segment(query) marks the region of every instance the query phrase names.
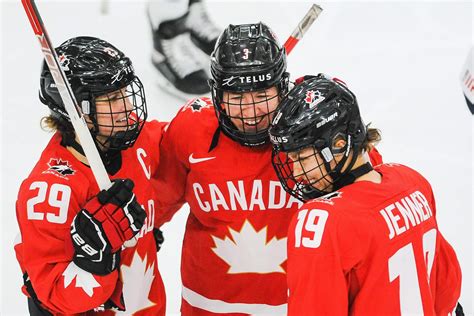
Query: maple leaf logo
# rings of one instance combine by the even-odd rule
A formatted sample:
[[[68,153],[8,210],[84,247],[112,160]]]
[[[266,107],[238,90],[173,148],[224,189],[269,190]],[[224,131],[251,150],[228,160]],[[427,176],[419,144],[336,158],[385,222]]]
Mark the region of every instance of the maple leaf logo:
[[[205,108],[209,108],[213,105],[205,100],[207,99],[201,98],[194,98],[196,99],[192,99],[189,101],[187,103],[183,108],[183,111],[187,109],[191,109],[193,113],[194,112],[201,112],[201,110]]]
[[[305,100],[304,98],[305,101],[308,105],[310,109],[314,108],[317,105],[322,102],[325,98],[326,97],[322,96],[321,92],[317,90],[316,91],[312,90],[308,90],[306,93]]]
[[[92,274],[80,268],[73,262],[71,262],[64,271],[62,275],[64,276],[64,288],[67,288],[71,284],[72,280],[76,279],[75,286],[78,288],[82,288],[88,296],[92,297],[93,293],[93,289],[101,286],[96,280]]]
[[[287,259],[286,244],[286,237],[281,239],[273,238],[267,242],[267,226],[257,232],[247,219],[239,232],[228,228],[232,238],[226,237],[222,239],[212,236],[216,246],[212,249],[216,255],[226,262],[229,266],[228,274],[247,273],[286,273],[280,265]]]
[[[315,90],[308,90],[306,93],[305,101],[307,104],[311,104],[314,99],[315,94],[314,91]]]
[[[126,311],[122,312],[117,310],[116,315],[130,315],[141,310],[155,305],[148,297],[154,278],[153,269],[154,271],[154,263],[149,267],[147,268],[148,263],[147,256],[142,260],[138,253],[135,251],[130,267],[126,265],[121,265],[121,272],[123,283],[123,294]]]

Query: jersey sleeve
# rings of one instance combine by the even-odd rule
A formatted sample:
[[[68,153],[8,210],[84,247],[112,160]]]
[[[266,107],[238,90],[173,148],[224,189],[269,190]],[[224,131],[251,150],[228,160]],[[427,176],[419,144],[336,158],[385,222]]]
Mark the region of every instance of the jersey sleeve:
[[[152,149],[153,154],[152,165],[152,169],[151,179],[157,179],[158,169],[161,157],[159,148],[161,143],[164,131],[169,123],[170,122],[163,122],[156,120],[152,120],[146,122],[148,142],[148,147]]]
[[[289,302],[289,315],[305,315],[309,310],[315,315],[347,315],[349,310],[349,297],[348,293],[351,286],[350,271],[361,261],[364,256],[367,234],[363,229],[353,228],[361,225],[348,226],[336,216],[335,212],[326,205],[314,204],[308,207],[304,206],[296,215],[291,223],[288,235],[288,268]]]
[[[434,273],[432,273],[430,283],[435,287],[432,291],[434,298],[436,315],[447,315],[454,310],[460,297],[461,285],[461,269],[456,255],[454,250],[439,232],[436,240],[439,245],[433,268]]]
[[[455,309],[460,296],[462,276],[461,269],[455,252],[453,248],[438,230],[437,237],[437,246],[438,244],[434,265],[432,269],[435,272],[431,276],[430,284],[433,286],[432,291],[434,299],[436,315],[448,315]],[[436,202],[432,188],[428,181],[423,177],[422,177],[429,193],[429,197],[431,201],[433,215],[436,216]]]
[[[118,275],[117,270],[105,276],[94,275],[79,268],[72,261],[74,250],[70,235],[70,226],[73,219],[85,201],[87,190],[77,186],[78,182],[67,181],[53,175],[42,174],[25,180],[21,185],[16,205],[17,219],[20,227],[21,241],[15,248],[22,272],[27,273],[35,294],[28,292],[30,296],[36,295],[43,306],[54,313],[69,314],[88,311],[106,302],[113,293],[117,283]]]
[[[163,130],[163,135],[160,147],[160,161],[156,177],[155,186],[157,194],[157,198],[158,204],[155,225],[158,227],[171,219],[174,214],[178,211],[185,202],[185,193],[187,177],[189,171],[184,152],[186,151],[185,145],[188,143],[182,140],[187,136],[182,133],[183,129],[189,128],[189,126],[183,126],[182,117],[180,116],[181,110],[176,117]]]

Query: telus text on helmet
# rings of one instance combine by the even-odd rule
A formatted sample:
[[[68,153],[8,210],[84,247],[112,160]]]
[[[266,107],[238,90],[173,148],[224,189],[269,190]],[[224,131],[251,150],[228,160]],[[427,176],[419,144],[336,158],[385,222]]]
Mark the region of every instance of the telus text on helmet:
[[[268,81],[272,79],[272,74],[270,73],[266,73],[268,74],[264,74],[249,76],[233,76],[223,79],[223,83],[222,85],[232,86],[236,83],[238,82],[241,84],[249,83],[247,84],[256,83],[257,83],[265,81]]]
[[[270,134],[270,138],[272,142],[272,143],[276,144],[283,143],[287,143],[289,141],[289,137],[285,136],[275,136]]]

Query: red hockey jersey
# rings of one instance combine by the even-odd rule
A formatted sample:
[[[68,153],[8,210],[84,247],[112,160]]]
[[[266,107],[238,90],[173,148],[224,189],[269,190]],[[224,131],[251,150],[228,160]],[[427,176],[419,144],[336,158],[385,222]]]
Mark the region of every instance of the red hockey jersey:
[[[430,185],[419,173],[405,166],[394,164],[385,164],[375,168],[383,177],[381,185],[366,181],[356,182],[328,195],[308,202],[300,209],[290,225],[288,236],[288,263],[289,315],[446,315],[453,311],[460,295],[461,271],[454,251],[438,230],[435,215],[435,202]]]
[[[156,195],[150,181],[157,169],[159,159],[158,148],[162,132],[162,124],[155,121],[146,123],[134,146],[122,152],[122,168],[110,178],[131,178],[135,184],[134,192],[138,201],[148,213],[144,226],[138,235],[138,243],[133,247],[122,249],[120,270],[105,276],[94,275],[79,268],[72,261],[74,251],[70,235],[70,227],[72,220],[85,203],[99,191],[90,168],[79,161],[64,147],[60,145],[61,136],[57,133],[53,136],[30,175],[21,185],[16,206],[17,216],[21,234],[21,242],[14,247],[23,272],[27,272],[35,293],[41,303],[55,315],[88,315],[92,314],[105,315],[123,314],[130,315],[165,315],[165,296],[163,284],[157,268],[157,252],[153,233],[156,202]],[[102,311],[90,311],[98,308],[111,297],[119,305],[122,292],[126,312]],[[24,286],[23,291],[28,295]]]
[[[185,202],[189,203],[190,209],[183,243],[181,272],[183,285],[182,296],[182,315],[210,315],[214,313],[283,315],[287,313],[286,255],[286,237],[291,217],[302,203],[287,194],[281,185],[271,164],[271,145],[253,148],[242,146],[221,133],[216,143],[216,132],[218,125],[211,100],[205,98],[192,100],[180,110],[164,134],[160,149],[161,157],[158,175],[159,208],[158,223],[166,222]]]

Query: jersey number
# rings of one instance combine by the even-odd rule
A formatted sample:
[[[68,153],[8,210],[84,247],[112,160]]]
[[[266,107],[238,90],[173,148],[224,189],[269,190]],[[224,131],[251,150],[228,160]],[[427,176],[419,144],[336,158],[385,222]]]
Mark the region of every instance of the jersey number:
[[[313,209],[308,212],[308,210],[301,210],[298,214],[297,218],[297,222],[295,230],[295,247],[299,247],[302,245],[307,248],[318,248],[320,245],[325,226],[328,216],[328,212],[324,210],[317,209]],[[314,233],[312,237],[302,237],[303,226],[306,231]]]
[[[409,243],[400,249],[388,259],[389,274],[390,282],[394,282],[399,277],[400,303],[400,310],[402,315],[408,314],[419,315],[423,315],[423,309],[417,270],[417,266],[412,243]],[[436,242],[436,229],[432,229],[423,234],[423,252],[426,264],[427,274],[429,282],[434,259]]]
[[[69,203],[71,194],[71,190],[69,186],[61,184],[52,184],[48,191],[48,182],[39,181],[31,184],[29,189],[32,190],[38,189],[37,195],[27,201],[27,216],[29,220],[44,220],[44,219],[46,213],[46,220],[52,223],[62,224],[66,222],[67,218],[67,214],[69,207]],[[45,201],[48,195],[48,205],[59,209],[59,212],[52,212],[48,210],[35,208],[36,205]]]

